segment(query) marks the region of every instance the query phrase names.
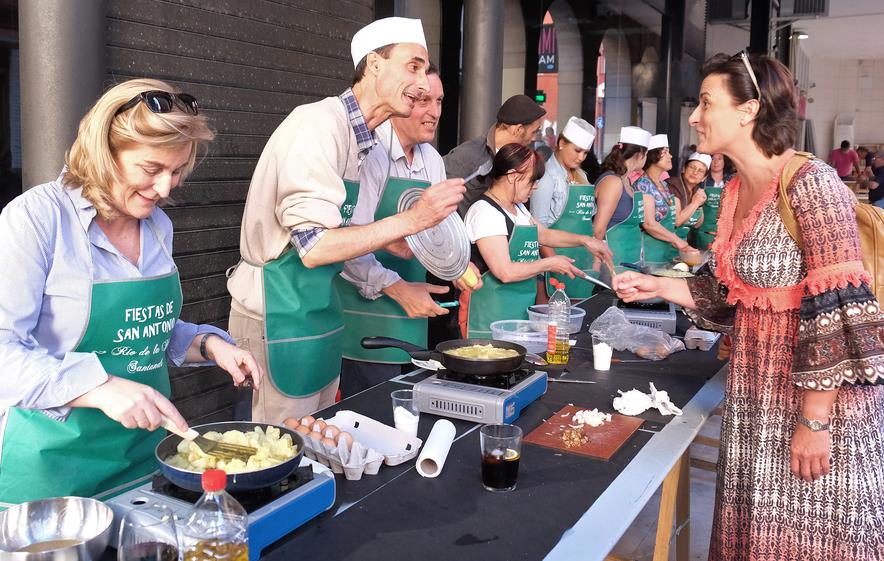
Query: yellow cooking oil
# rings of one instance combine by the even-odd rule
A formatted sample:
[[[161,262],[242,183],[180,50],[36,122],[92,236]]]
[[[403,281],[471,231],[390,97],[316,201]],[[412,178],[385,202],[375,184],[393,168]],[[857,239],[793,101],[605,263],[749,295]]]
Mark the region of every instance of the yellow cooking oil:
[[[557,336],[556,332],[557,328],[554,322],[550,322],[548,326],[548,336],[546,356],[546,361],[550,364],[567,364],[569,359],[570,342],[567,338],[563,339]]]
[[[567,364],[569,360],[569,353],[570,347],[569,342],[565,341],[566,342],[556,342],[554,352],[550,353],[548,348],[546,355],[547,362],[551,364]]]
[[[193,548],[186,551],[184,557],[184,561],[248,561],[248,545],[245,543],[233,543],[225,541],[213,540],[199,541]]]

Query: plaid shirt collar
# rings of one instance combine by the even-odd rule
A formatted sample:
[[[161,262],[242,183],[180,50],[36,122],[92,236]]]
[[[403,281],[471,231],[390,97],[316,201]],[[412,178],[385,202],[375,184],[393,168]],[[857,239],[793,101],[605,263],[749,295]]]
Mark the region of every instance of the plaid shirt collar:
[[[349,120],[356,139],[359,152],[359,158],[361,162],[377,142],[377,138],[372,130],[368,128],[363,114],[353,93],[351,88],[347,88],[339,97],[347,110]]]

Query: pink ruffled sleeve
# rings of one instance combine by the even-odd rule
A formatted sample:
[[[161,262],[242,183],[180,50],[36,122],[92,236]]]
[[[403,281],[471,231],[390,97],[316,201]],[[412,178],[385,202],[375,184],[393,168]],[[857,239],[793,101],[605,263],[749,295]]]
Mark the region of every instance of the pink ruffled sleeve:
[[[819,390],[833,389],[845,383],[884,383],[884,317],[876,299],[869,287],[870,277],[863,268],[854,207],[856,200],[831,167],[816,160],[804,166],[788,191],[803,238],[803,252],[807,273],[799,313],[800,318],[797,345],[793,363],[793,381],[801,387]]]

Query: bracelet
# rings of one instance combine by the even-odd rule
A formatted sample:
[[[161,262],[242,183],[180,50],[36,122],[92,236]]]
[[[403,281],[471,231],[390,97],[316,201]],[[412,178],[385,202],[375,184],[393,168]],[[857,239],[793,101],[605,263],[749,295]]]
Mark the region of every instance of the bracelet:
[[[212,360],[208,355],[206,347],[206,342],[208,338],[215,334],[211,333],[206,333],[202,335],[199,346],[199,352],[202,357],[206,362]]]
[[[827,431],[830,427],[830,422],[826,421],[826,422],[814,419],[809,419],[805,417],[800,413],[798,413],[796,418],[797,422],[806,426],[813,432]]]

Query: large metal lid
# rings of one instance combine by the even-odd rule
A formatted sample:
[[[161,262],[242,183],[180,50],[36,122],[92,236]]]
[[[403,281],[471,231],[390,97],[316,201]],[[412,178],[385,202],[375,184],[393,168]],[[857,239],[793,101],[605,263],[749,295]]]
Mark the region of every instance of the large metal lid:
[[[406,237],[407,244],[418,260],[429,272],[441,279],[451,281],[459,279],[466,271],[469,265],[470,255],[470,244],[463,221],[456,212],[452,212],[448,217],[434,227]],[[398,203],[398,212],[402,212],[410,208],[421,196],[423,189],[414,188],[403,191]]]

